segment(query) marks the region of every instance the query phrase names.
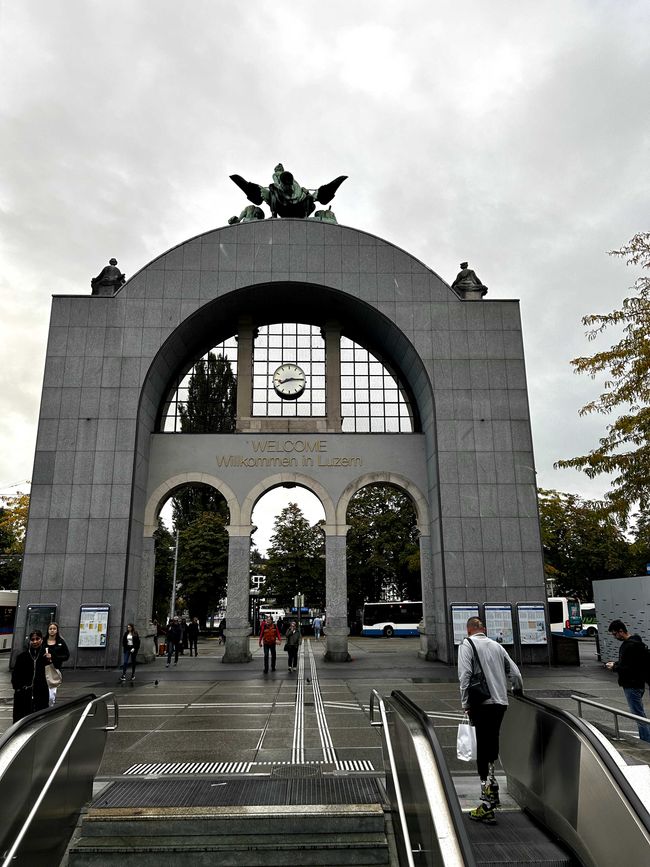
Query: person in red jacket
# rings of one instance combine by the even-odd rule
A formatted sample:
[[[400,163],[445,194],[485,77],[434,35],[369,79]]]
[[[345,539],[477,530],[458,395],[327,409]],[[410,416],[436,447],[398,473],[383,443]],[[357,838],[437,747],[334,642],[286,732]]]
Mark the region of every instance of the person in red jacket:
[[[276,646],[281,643],[282,637],[277,627],[274,623],[271,615],[267,615],[260,629],[259,646],[263,646],[264,654],[264,674],[268,673],[269,669],[269,654],[271,658],[271,670],[275,672],[276,666]]]

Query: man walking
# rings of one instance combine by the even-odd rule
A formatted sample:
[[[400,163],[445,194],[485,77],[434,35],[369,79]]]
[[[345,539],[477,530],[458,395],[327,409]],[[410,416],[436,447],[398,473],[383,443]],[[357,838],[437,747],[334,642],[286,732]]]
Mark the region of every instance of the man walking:
[[[322,620],[319,614],[313,619],[313,626],[315,637],[318,641],[320,638],[322,626]]]
[[[629,633],[626,626],[619,618],[611,622],[608,628],[608,632],[621,643],[619,650],[618,662],[608,661],[605,667],[618,673],[618,683],[623,689],[630,712],[638,716],[646,717],[643,702],[647,672],[647,649],[639,635]],[[650,724],[637,723],[640,740],[650,743]]]
[[[182,643],[182,631],[179,619],[178,617],[174,617],[169,625],[167,635],[167,658],[166,667],[170,666],[172,654],[174,655],[174,665],[178,665],[178,658]]]
[[[268,673],[269,669],[269,655],[271,658],[271,670],[275,672],[276,666],[276,648],[277,644],[281,643],[282,637],[277,627],[274,623],[271,615],[267,615],[261,627],[259,639],[259,646],[263,646],[264,656],[264,674]]]
[[[469,813],[470,819],[488,824],[496,824],[494,809],[500,805],[499,790],[494,771],[494,763],[498,760],[500,728],[508,705],[508,680],[512,686],[513,694],[522,694],[522,678],[519,670],[502,645],[487,637],[484,624],[478,617],[472,617],[466,622],[467,637],[458,647],[458,671],[462,708],[467,711],[476,731],[477,745],[477,769],[481,786],[480,805]],[[471,704],[468,689],[472,674],[479,674],[482,669],[490,694],[489,698],[478,704]]]
[[[198,638],[200,630],[200,626],[198,618],[195,615],[187,626],[187,632],[190,656],[191,658],[193,651],[195,657],[198,656]]]

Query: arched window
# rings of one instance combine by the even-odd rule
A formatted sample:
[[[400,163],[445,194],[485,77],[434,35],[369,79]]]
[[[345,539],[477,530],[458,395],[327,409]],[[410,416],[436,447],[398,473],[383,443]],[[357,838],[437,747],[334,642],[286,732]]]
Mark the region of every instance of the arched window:
[[[252,411],[254,417],[321,418],[326,417],[326,345],[319,327],[302,323],[279,323],[260,327],[256,330],[253,353]],[[382,360],[345,335],[340,341],[340,386],[342,431],[346,433],[408,433],[414,430],[413,412],[397,375]],[[196,415],[196,381],[204,379],[210,354],[227,359],[233,374],[237,378],[237,337],[233,336],[214,347],[199,359],[170,385],[167,402],[161,414],[160,432],[193,432],[186,421],[189,415]],[[280,365],[288,362],[295,363],[304,371],[306,379],[305,390],[297,400],[284,400],[273,390],[272,375]]]

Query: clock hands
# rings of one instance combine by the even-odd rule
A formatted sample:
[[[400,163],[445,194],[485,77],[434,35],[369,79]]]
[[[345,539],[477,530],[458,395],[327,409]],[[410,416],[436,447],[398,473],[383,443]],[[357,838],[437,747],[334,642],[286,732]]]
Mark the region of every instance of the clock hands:
[[[277,385],[278,384],[282,384],[287,382],[296,381],[303,381],[303,377],[288,377],[280,380],[276,380]]]

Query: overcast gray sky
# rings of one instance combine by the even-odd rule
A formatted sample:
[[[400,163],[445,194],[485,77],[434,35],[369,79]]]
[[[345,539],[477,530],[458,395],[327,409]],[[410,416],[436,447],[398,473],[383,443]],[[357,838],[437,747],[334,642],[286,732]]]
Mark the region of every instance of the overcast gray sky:
[[[371,232],[409,251],[451,283],[462,259],[467,259],[490,289],[488,297],[521,299],[539,485],[597,497],[607,484],[552,467],[554,460],[589,450],[603,429],[603,419],[578,419],[578,408],[597,393],[597,383],[573,375],[568,359],[596,349],[584,339],[580,316],[617,307],[638,274],[605,254],[649,226],[650,6],[646,0],[489,0],[330,0],[326,2],[201,0],[0,0],[0,220],[1,234],[0,495],[26,489],[31,475],[51,294],[88,294],[90,278],[114,255],[128,277],[166,249],[187,238],[222,225],[246,204],[230,173],[266,184],[279,160],[306,186],[315,187],[341,174],[350,175],[333,202],[340,223]]]

